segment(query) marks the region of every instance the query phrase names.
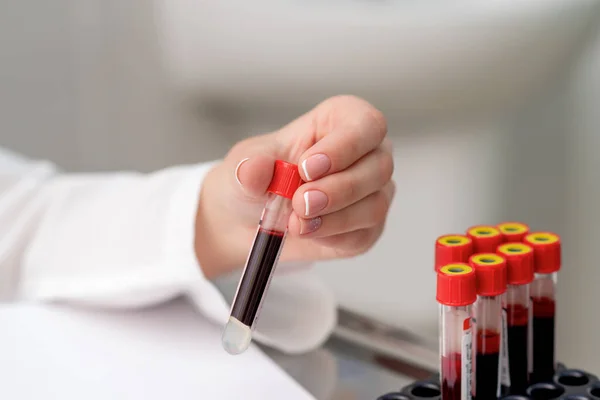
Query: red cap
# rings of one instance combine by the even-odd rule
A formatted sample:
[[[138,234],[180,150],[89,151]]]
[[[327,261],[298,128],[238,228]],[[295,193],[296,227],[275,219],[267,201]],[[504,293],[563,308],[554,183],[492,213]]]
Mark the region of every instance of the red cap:
[[[512,242],[521,242],[524,238],[529,232],[529,226],[525,224],[517,222],[505,222],[498,225],[497,228],[501,233],[505,243]]]
[[[473,242],[473,253],[495,253],[497,248],[502,242],[502,236],[500,232],[496,227],[487,225],[479,225],[471,227],[467,231],[467,236],[471,238]]]
[[[507,280],[506,260],[500,255],[493,253],[480,253],[474,255],[470,258],[469,263],[475,270],[476,278],[477,294],[481,296],[497,296],[506,292]]]
[[[273,176],[270,184],[267,190],[269,192],[291,199],[296,191],[303,183],[303,181],[299,173],[297,165],[280,160],[276,160]]]
[[[455,234],[439,236],[435,245],[435,268],[436,272],[441,266],[452,263],[466,263],[473,252],[472,240],[465,235]]]
[[[534,278],[534,254],[532,246],[522,243],[507,243],[498,247],[497,252],[505,258],[507,266],[507,283],[513,285],[524,285],[532,282]]]
[[[466,306],[472,304],[476,301],[476,282],[475,273],[472,267],[464,263],[453,263],[441,267],[437,273],[437,291],[436,298],[439,303],[449,306]]]
[[[525,237],[524,242],[533,248],[534,256],[534,264],[535,272],[545,274],[553,273],[559,271],[561,267],[561,247],[560,238],[558,235],[548,232],[537,232],[529,234]]]

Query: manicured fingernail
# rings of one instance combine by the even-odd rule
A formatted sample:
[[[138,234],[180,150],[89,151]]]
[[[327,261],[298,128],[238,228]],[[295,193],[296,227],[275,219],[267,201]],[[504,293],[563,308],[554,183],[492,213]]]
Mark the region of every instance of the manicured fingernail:
[[[304,193],[305,209],[305,216],[308,217],[312,215],[315,215],[321,211],[325,208],[328,202],[327,195],[320,191],[316,190],[311,190]]]
[[[307,220],[301,220],[300,234],[308,234],[314,232],[320,228],[322,221],[321,217],[318,217]]]
[[[236,180],[240,186],[243,186],[239,178],[238,173],[239,175],[239,170],[242,164],[248,160],[250,159],[248,158],[244,158],[246,159],[241,160],[236,167],[234,174]]]
[[[317,179],[321,177],[328,172],[331,167],[331,160],[327,155],[323,154],[316,154],[304,160],[301,165],[306,178],[309,181]]]

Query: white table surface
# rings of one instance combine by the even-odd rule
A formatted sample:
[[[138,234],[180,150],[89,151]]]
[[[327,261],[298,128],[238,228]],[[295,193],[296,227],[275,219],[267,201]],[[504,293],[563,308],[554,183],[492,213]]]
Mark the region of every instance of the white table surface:
[[[241,356],[230,356],[222,350],[220,342],[221,328],[204,320],[185,302],[177,301],[154,309],[124,312],[95,311],[56,306],[22,305],[0,305],[0,398],[13,400],[46,399],[77,400],[132,400],[257,399],[264,400],[284,398],[288,400],[312,400],[312,396],[254,345]]]

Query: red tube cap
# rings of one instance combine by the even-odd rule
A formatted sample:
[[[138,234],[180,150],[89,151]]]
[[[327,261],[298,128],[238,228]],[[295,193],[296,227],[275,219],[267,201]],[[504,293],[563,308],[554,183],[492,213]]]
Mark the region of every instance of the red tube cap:
[[[464,263],[453,263],[441,267],[437,273],[437,288],[436,299],[441,304],[449,306],[466,306],[472,304],[476,301],[476,280],[475,273],[472,267]]]
[[[536,273],[547,274],[559,271],[561,267],[561,245],[560,238],[558,235],[548,232],[537,232],[529,234],[525,237],[524,242],[533,248],[534,256],[534,268]]]
[[[498,247],[497,253],[505,258],[507,266],[507,283],[511,285],[524,285],[532,282],[534,278],[534,254],[532,246],[522,243],[507,243]]]
[[[517,222],[505,222],[498,225],[497,228],[501,233],[504,243],[515,242],[521,242],[524,238],[529,232],[529,226],[525,224]]]
[[[465,235],[453,234],[440,236],[436,241],[435,250],[435,268],[436,272],[442,266],[452,263],[467,263],[469,258],[473,252],[472,240]]]
[[[467,230],[467,236],[471,238],[473,242],[473,253],[495,253],[497,248],[502,242],[502,236],[500,232],[496,227],[487,225],[481,225],[477,226],[473,226]]]
[[[506,260],[501,256],[494,253],[482,253],[473,255],[468,262],[475,269],[477,294],[481,296],[497,296],[506,292],[507,282]]]
[[[276,160],[275,164],[273,177],[267,191],[287,198],[291,199],[298,188],[304,183],[299,173],[297,165],[280,160]]]

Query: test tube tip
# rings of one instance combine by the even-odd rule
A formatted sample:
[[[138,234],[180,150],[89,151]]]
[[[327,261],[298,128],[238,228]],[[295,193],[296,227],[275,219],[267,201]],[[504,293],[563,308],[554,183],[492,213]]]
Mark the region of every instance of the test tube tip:
[[[243,353],[248,348],[251,341],[252,333],[250,328],[235,318],[231,316],[224,330],[222,338],[222,344],[224,348],[229,354],[236,355]]]

